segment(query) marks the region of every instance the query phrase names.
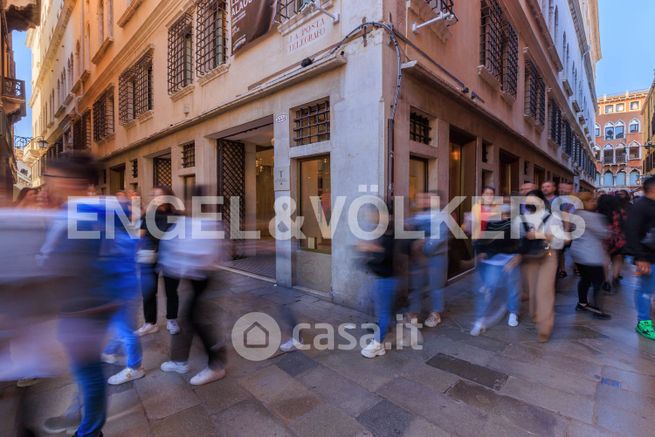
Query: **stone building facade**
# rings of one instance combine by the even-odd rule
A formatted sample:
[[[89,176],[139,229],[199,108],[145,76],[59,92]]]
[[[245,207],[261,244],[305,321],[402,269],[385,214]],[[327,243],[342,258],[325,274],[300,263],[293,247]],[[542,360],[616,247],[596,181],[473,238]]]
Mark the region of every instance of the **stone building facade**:
[[[600,57],[596,1],[574,0],[264,0],[257,2],[210,0],[131,0],[54,0],[42,13],[43,25],[29,36],[34,56],[34,130],[51,144],[46,160],[68,149],[89,149],[106,165],[97,188],[108,195],[124,189],[138,189],[146,198],[156,184],[170,185],[181,198],[188,199],[195,185],[209,185],[215,194],[240,199],[222,206],[223,216],[247,231],[259,231],[261,239],[234,247],[232,266],[352,307],[365,307],[370,299],[364,291],[370,280],[358,265],[357,239],[345,221],[353,201],[368,193],[382,197],[405,196],[409,207],[417,192],[436,189],[451,197],[476,195],[484,185],[495,185],[501,195],[513,194],[524,181],[568,180],[580,188],[593,186],[595,169],[591,148],[596,104],[594,89],[595,64]],[[304,215],[303,239],[274,239],[268,224],[275,214],[275,200],[289,197],[295,201],[291,219]],[[451,279],[471,268],[470,245],[466,240],[450,259]],[[337,211],[343,211],[341,220],[325,233],[327,221]],[[470,200],[456,211],[461,222]]]
[[[595,130],[595,143],[594,150],[598,162],[596,180],[596,185],[606,191],[615,191],[620,189],[635,190],[639,187],[641,179],[645,154],[643,139],[645,126],[642,112],[647,94],[647,91],[634,91],[611,96],[604,96],[598,100],[598,115]]]
[[[645,150],[645,154],[643,162],[643,175],[652,175],[655,168],[655,79],[647,93],[642,110],[643,128],[643,142]]]

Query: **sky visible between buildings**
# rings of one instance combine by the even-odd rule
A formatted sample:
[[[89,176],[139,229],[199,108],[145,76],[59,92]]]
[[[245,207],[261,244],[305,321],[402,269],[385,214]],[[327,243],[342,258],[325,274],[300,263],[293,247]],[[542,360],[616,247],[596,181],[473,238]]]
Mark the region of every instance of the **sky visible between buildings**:
[[[617,94],[622,92],[649,88],[655,76],[655,0],[599,0],[601,45],[603,58],[598,64],[596,84],[598,96]],[[32,94],[31,81],[31,53],[25,44],[26,32],[13,32],[17,79],[26,80],[28,101]],[[15,125],[15,135],[32,137],[31,109],[28,104],[27,116]]]

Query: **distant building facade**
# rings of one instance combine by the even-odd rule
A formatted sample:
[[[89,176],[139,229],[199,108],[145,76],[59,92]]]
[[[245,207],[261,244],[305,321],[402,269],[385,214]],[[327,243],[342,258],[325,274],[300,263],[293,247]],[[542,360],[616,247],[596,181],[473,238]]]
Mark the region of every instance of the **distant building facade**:
[[[418,192],[438,189],[449,197],[478,195],[483,185],[495,185],[501,195],[513,194],[523,182],[569,181],[579,189],[594,187],[595,164],[591,149],[595,119],[595,65],[601,55],[596,1],[570,0],[362,0],[176,1],[134,0],[130,2],[53,0],[42,11],[42,25],[28,37],[33,53],[34,94],[31,100],[35,136],[42,136],[50,146],[42,164],[66,150],[91,150],[100,157],[106,169],[98,176],[98,190],[108,194],[135,188],[147,198],[155,185],[169,185],[188,204],[194,185],[207,185],[226,199],[222,211],[227,220],[262,236],[258,243],[235,247],[233,267],[352,306],[365,307],[370,300],[364,291],[370,280],[358,264],[355,235],[345,225],[348,208],[362,195],[405,196],[410,207]],[[278,209],[275,200],[291,197],[297,209],[286,213],[305,216],[302,239],[274,239],[269,224]],[[462,242],[449,261],[450,277],[456,277],[472,266],[471,242]],[[331,231],[326,225],[341,195],[347,198],[341,223]],[[470,205],[470,199],[455,212],[460,223]],[[312,218],[320,208],[326,217]]]
[[[647,95],[647,91],[636,91],[610,96],[599,97],[597,123],[595,127],[595,135],[596,139],[594,149],[598,161],[596,183],[600,189],[607,191],[613,191],[621,189],[634,190],[639,187],[643,170],[643,160],[646,156],[643,141],[645,124],[642,113]]]
[[[642,117],[644,123],[643,134],[643,142],[645,149],[645,155],[643,163],[643,171],[644,175],[651,175],[655,174],[655,79],[649,90],[643,106]]]

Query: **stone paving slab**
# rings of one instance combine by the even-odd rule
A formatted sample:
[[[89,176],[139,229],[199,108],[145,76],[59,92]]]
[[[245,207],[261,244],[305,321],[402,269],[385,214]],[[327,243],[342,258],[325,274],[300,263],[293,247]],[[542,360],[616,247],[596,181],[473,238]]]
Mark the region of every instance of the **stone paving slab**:
[[[427,361],[428,365],[453,374],[498,391],[504,385],[508,378],[508,375],[483,366],[479,366],[463,360],[441,353],[436,355]]]

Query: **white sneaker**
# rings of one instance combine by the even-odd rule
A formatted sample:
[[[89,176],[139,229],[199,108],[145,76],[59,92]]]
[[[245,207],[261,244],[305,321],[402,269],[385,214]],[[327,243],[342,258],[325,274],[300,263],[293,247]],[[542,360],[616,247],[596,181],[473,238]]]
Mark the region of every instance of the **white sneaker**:
[[[476,322],[473,327],[469,334],[472,336],[478,336],[486,330],[486,329],[482,324],[481,322]]]
[[[134,380],[139,379],[145,376],[145,372],[142,368],[134,369],[127,367],[118,373],[112,376],[108,380],[108,384],[113,385],[118,385],[126,383]]]
[[[304,345],[301,338],[300,341],[299,341],[294,338],[290,338],[290,339],[286,341],[280,345],[280,350],[285,353],[294,351]]]
[[[16,385],[19,388],[25,388],[30,387],[39,383],[41,379],[37,378],[25,378],[17,380]]]
[[[180,374],[184,374],[188,373],[189,369],[188,363],[184,362],[166,361],[160,365],[160,369],[164,372],[175,372]]]
[[[171,335],[175,335],[179,333],[180,332],[180,328],[176,320],[174,319],[170,319],[172,320],[167,320],[167,325],[166,329],[168,330]]]
[[[135,331],[135,334],[140,337],[158,332],[159,331],[159,327],[155,324],[145,323],[145,324]]]
[[[366,347],[362,349],[361,353],[364,357],[369,358],[376,358],[374,357],[385,355],[386,351],[384,345],[376,340],[372,340]]]
[[[204,385],[221,379],[225,377],[226,373],[225,369],[217,370],[213,370],[209,368],[206,368],[200,372],[190,379],[190,384],[195,386]]]
[[[432,312],[424,322],[424,326],[428,327],[429,328],[433,328],[437,326],[442,322],[440,314],[436,312]]]
[[[516,327],[519,325],[518,316],[517,314],[511,313],[510,314],[508,318],[508,322],[507,322],[510,327]]]

